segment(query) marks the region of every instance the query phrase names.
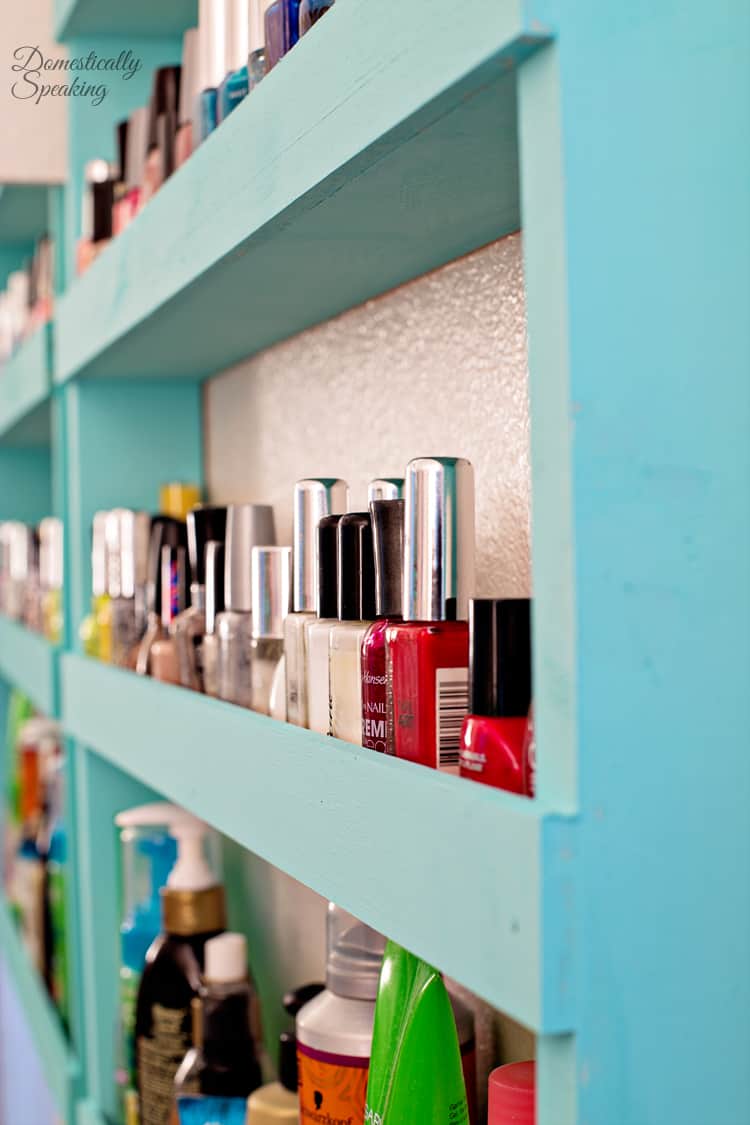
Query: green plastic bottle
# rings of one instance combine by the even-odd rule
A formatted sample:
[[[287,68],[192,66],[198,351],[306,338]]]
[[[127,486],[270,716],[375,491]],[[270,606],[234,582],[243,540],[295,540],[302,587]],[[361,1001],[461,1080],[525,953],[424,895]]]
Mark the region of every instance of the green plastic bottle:
[[[432,1125],[468,1125],[469,1114],[455,1019],[450,999],[440,973],[431,966],[389,940],[386,947],[376,1006],[365,1118],[365,1125],[412,1125],[416,1122],[428,1122]]]

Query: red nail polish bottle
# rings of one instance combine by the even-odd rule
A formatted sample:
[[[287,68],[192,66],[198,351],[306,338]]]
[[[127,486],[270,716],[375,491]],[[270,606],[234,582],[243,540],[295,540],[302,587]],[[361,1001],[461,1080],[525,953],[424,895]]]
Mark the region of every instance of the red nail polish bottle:
[[[375,563],[375,602],[376,618],[363,639],[361,651],[362,719],[362,746],[382,752],[387,750],[387,710],[386,633],[387,627],[402,619],[403,593],[402,587],[403,555],[404,502],[400,499],[370,501],[370,505]]]
[[[451,458],[419,458],[408,463],[405,487],[404,569],[404,622],[386,628],[386,649],[388,704],[388,751],[397,757],[452,772],[458,772],[461,725],[468,709],[468,600],[474,582],[474,470],[467,460]]]
[[[523,793],[525,788],[523,755],[531,696],[531,640],[529,599],[474,599],[470,605],[469,623],[470,635],[470,712],[464,722],[461,736],[460,775],[476,781],[512,792]]]

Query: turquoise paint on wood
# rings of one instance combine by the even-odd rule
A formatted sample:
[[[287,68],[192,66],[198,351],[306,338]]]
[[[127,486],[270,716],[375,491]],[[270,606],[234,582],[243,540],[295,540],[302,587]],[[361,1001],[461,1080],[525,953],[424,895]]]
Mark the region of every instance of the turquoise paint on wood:
[[[8,683],[18,687],[29,696],[42,713],[53,716],[57,713],[56,691],[57,683],[57,649],[42,636],[7,618],[0,617],[0,674]]]
[[[0,245],[0,290],[4,290],[7,286],[8,277],[10,273],[25,267],[32,257],[34,246],[33,242],[3,241]]]
[[[48,231],[48,192],[49,188],[47,184],[0,184],[0,243],[33,244],[37,238]]]
[[[12,445],[44,445],[49,443],[50,430],[49,401],[51,390],[52,344],[52,325],[46,325],[36,331],[25,341],[14,355],[0,370],[0,444],[5,446]]]
[[[0,520],[20,520],[34,525],[51,512],[50,448],[44,446],[5,448],[0,445],[0,479],[2,483],[2,492],[0,496]]]
[[[83,37],[122,37],[126,44],[133,38],[147,37],[160,38],[179,36],[187,27],[197,26],[198,10],[197,0],[158,0],[157,4],[149,0],[131,0],[127,3],[120,3],[116,0],[55,0],[54,11],[56,39],[61,40]]]

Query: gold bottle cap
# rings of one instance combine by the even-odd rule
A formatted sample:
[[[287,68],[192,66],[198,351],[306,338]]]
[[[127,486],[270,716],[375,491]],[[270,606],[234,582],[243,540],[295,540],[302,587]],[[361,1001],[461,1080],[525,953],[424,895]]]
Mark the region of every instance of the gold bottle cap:
[[[201,890],[180,890],[167,887],[162,890],[162,911],[164,928],[167,933],[182,936],[222,931],[226,925],[226,914],[224,888],[220,884]]]
[[[193,483],[175,482],[169,482],[161,485],[159,497],[159,509],[162,514],[184,521],[189,511],[201,503],[201,489],[199,485]]]

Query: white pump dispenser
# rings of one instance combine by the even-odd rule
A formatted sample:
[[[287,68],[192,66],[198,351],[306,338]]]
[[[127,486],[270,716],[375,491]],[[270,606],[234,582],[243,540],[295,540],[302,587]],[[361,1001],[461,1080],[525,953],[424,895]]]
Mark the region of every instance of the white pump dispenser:
[[[216,886],[217,881],[205,858],[203,843],[208,827],[203,821],[182,810],[176,810],[176,814],[169,820],[169,831],[177,842],[177,860],[168,878],[167,884],[168,890],[187,891],[200,891]]]

